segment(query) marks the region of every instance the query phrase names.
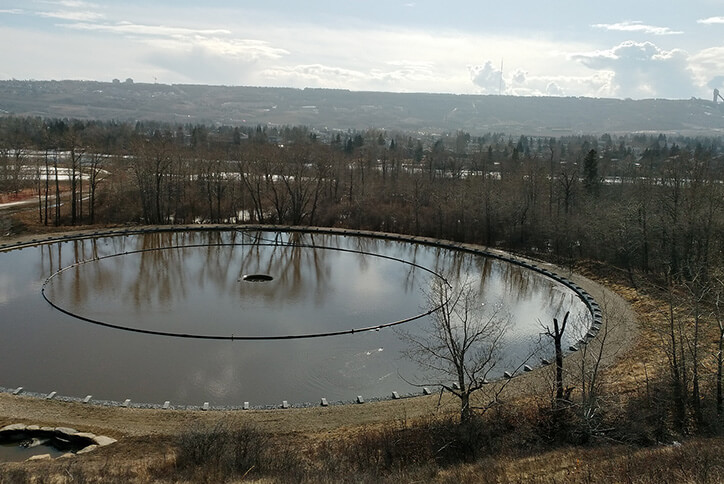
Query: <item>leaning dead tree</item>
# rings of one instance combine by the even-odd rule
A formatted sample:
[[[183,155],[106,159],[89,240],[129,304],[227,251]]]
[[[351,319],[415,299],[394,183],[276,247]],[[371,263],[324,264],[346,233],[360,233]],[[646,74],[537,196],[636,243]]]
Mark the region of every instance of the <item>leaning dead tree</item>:
[[[438,280],[427,295],[429,308],[440,308],[433,313],[429,327],[419,334],[404,333],[403,337],[409,344],[406,354],[432,375],[436,384],[457,397],[460,401],[460,422],[466,422],[473,418],[476,409],[471,403],[471,395],[488,383],[487,377],[501,359],[503,339],[508,326],[508,319],[502,315],[499,307],[488,310],[475,289],[468,283],[455,287],[450,286],[446,281]]]

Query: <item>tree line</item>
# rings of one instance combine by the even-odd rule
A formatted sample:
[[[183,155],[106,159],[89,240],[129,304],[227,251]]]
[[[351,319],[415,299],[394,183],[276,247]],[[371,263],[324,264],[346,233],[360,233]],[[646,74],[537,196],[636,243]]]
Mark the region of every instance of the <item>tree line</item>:
[[[0,190],[7,193],[30,187],[38,198],[38,221],[44,224],[244,222],[341,226],[426,235],[546,255],[562,261],[584,257],[604,261],[629,270],[668,272],[690,278],[718,253],[721,228],[722,139],[635,135],[615,136],[521,137],[517,139],[495,132],[475,138],[464,132],[424,136],[378,130],[318,134],[304,127],[218,127],[148,123],[123,123],[8,117],[0,118]],[[67,195],[68,205],[52,205]]]

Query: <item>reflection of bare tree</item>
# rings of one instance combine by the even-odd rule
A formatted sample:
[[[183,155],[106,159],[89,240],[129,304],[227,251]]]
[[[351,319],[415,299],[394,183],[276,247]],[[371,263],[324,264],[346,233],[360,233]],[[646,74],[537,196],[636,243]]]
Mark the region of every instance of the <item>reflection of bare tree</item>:
[[[517,264],[485,256],[440,248],[436,250],[436,259],[435,268],[436,272],[446,271],[454,279],[458,280],[468,278],[473,274],[479,282],[479,291],[484,292],[486,287],[493,282],[502,286],[500,292],[510,297],[512,302],[538,297],[549,301],[555,310],[550,314],[556,314],[561,305],[570,301],[570,295],[561,285],[550,278]]]
[[[405,279],[405,290],[409,291],[417,289],[415,278],[417,274],[417,269],[419,245],[415,244],[411,244],[412,246],[410,251],[408,255],[409,259],[407,259],[410,263],[406,278]]]
[[[70,264],[85,260],[95,261],[64,272],[50,284],[51,298],[57,301],[72,301],[74,306],[88,304],[98,311],[114,310],[102,294],[110,294],[128,310],[139,311],[149,308],[173,308],[180,302],[198,295],[215,294],[243,309],[246,301],[274,306],[287,306],[299,300],[306,300],[322,306],[332,293],[340,293],[337,284],[346,284],[345,275],[360,276],[367,270],[397,271],[393,276],[399,291],[419,294],[419,289],[428,285],[431,267],[437,273],[446,272],[452,280],[476,280],[476,292],[488,299],[500,300],[513,309],[518,321],[510,333],[511,338],[528,337],[527,323],[548,319],[565,308],[570,309],[575,295],[546,277],[510,263],[459,251],[376,238],[300,232],[230,231],[163,232],[82,240],[42,247],[46,274],[69,265],[61,255],[62,246],[72,244],[71,254],[65,253],[65,259],[73,258]],[[269,274],[275,279],[271,284],[242,282],[244,274]],[[405,264],[388,266],[377,264],[386,259],[398,260]],[[376,277],[388,277],[383,273],[372,273]]]
[[[141,250],[137,274],[128,281],[129,286],[125,292],[133,298],[133,302],[138,308],[144,303],[155,301],[161,303],[171,303],[174,299],[187,296],[186,281],[183,269],[183,260],[184,252],[180,250],[163,250],[178,245],[178,238],[190,237],[193,233],[162,232],[140,236]]]
[[[274,279],[275,290],[259,291],[259,296],[268,301],[298,297],[307,291],[313,291],[318,297],[330,290],[329,283],[331,270],[329,257],[325,256],[327,237],[321,236],[316,241],[312,234],[293,232],[291,233],[276,233],[272,240],[265,239],[263,233],[258,233],[253,241],[244,247],[244,256],[238,269],[238,279],[242,278],[244,274],[257,273],[270,274]],[[246,288],[243,284],[238,287],[239,294],[243,293]]]
[[[41,245],[41,276],[48,276],[66,267],[89,260],[96,260],[99,256],[98,242],[94,239],[77,239],[69,242]],[[93,265],[89,270],[81,265],[71,267],[64,271],[62,281],[54,280],[50,287],[54,298],[68,298],[75,303],[82,303],[87,300],[90,287],[102,287],[105,281],[111,277],[103,267]],[[71,246],[71,261],[63,260],[63,248],[66,244]],[[66,259],[69,254],[66,250]]]

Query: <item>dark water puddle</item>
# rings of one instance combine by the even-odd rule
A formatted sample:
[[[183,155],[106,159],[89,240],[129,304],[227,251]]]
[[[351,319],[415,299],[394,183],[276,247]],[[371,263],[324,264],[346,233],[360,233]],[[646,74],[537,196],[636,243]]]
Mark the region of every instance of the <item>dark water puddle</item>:
[[[47,454],[52,458],[56,458],[67,453],[74,453],[88,446],[89,442],[84,441],[67,439],[50,432],[36,431],[21,431],[17,432],[4,432],[0,437],[0,462],[15,462],[24,461],[33,456]]]

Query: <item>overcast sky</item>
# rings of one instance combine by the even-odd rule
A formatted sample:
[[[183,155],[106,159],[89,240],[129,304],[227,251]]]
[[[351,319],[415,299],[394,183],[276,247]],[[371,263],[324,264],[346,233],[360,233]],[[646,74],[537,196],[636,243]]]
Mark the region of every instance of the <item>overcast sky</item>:
[[[311,1],[131,0],[0,0],[0,79],[77,79],[106,81],[131,78],[138,82],[333,88],[375,91],[650,98],[711,98],[714,87],[724,91],[724,0],[650,1],[520,0],[516,1],[364,0]]]

